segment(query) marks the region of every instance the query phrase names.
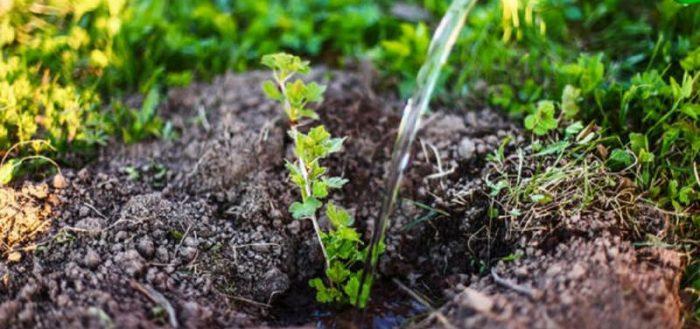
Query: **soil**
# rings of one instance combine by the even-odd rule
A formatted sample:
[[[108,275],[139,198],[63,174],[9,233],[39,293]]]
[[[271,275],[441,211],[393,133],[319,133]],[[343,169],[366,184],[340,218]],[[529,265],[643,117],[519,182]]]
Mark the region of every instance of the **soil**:
[[[286,208],[297,196],[286,176],[283,160],[293,155],[282,115],[274,103],[264,99],[259,87],[268,74],[257,71],[243,75],[226,74],[213,81],[171,91],[160,111],[179,133],[179,138],[105,147],[97,161],[82,169],[64,169],[61,175],[44,182],[28,182],[0,189],[3,260],[0,265],[0,328],[121,328],[344,327],[359,317],[364,327],[582,327],[674,328],[683,325],[678,283],[686,262],[680,254],[658,246],[634,247],[641,234],[657,234],[665,229],[660,213],[639,217],[643,225],[634,233],[604,213],[568,223],[553,242],[543,243],[525,233],[509,232],[507,223],[487,217],[490,202],[483,177],[487,174],[486,157],[509,135],[508,153],[524,140],[515,124],[490,109],[437,108],[425,121],[388,235],[387,250],[380,263],[380,277],[367,313],[356,315],[352,310],[316,305],[306,281],[322,274],[323,258],[309,222],[292,220]],[[316,69],[309,78],[329,84],[325,100],[318,110],[323,124],[336,135],[349,136],[344,151],[326,162],[332,173],[351,180],[333,199],[352,211],[362,232],[372,225],[384,194],[382,183],[399,120],[401,102],[390,95],[374,94],[370,74]],[[500,260],[516,251],[523,256],[513,261]]]

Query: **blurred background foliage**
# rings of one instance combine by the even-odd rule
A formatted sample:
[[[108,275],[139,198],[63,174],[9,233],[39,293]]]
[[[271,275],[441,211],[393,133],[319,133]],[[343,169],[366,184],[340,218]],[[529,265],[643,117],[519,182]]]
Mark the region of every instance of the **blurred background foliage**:
[[[446,0],[367,1],[351,0],[0,0],[0,158],[0,183],[5,183],[20,172],[20,159],[31,157],[41,163],[47,155],[64,165],[76,165],[90,159],[96,147],[114,139],[129,143],[151,137],[172,138],[171,127],[158,117],[157,106],[168,88],[206,80],[224,72],[257,69],[261,55],[284,50],[334,68],[364,60],[374,63],[382,79],[381,86],[407,98],[429,45],[431,33],[450,2]],[[607,141],[610,168],[634,168],[634,179],[646,198],[684,218],[680,226],[696,242],[700,231],[700,178],[698,164],[700,145],[700,6],[683,6],[671,0],[645,1],[601,0],[483,0],[475,6],[460,36],[440,84],[436,104],[488,106],[498,108],[517,120],[540,116],[556,109],[557,124],[534,130],[537,135],[576,122],[593,123]],[[700,290],[700,271],[694,270],[687,277],[688,284]],[[141,102],[126,101],[136,96]]]

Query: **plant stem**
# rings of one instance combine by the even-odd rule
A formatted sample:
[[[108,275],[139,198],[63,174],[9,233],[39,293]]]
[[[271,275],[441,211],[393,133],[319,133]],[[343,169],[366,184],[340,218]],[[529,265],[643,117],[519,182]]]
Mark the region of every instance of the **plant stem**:
[[[321,230],[316,217],[314,213],[310,218],[313,224],[314,229],[324,257],[326,266],[326,269],[330,268],[330,260],[322,240],[321,234]],[[312,195],[311,183],[309,180],[306,165],[300,156],[298,159],[299,165],[304,182],[304,186],[307,197]],[[291,130],[295,140],[297,135],[300,132],[296,129],[296,125],[292,125]]]
[[[324,257],[326,270],[330,268],[330,259],[322,240],[321,233],[321,229],[315,214],[309,218],[312,222],[314,229]],[[304,181],[304,191],[307,197],[312,196],[312,189],[308,174],[307,167],[302,158],[298,156],[297,158],[299,167]],[[286,113],[291,113],[291,105],[288,100],[285,85],[285,81],[281,81],[276,77],[274,77],[278,80],[278,84],[284,97],[284,108]],[[290,130],[296,146],[296,140],[299,133],[297,129],[297,124],[294,120],[290,120]]]

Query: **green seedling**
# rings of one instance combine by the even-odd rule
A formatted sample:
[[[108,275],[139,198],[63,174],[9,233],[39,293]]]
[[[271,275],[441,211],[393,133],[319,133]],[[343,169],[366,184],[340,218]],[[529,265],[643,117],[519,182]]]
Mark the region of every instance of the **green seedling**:
[[[309,219],[312,223],[325,260],[325,279],[317,278],[310,280],[309,285],[316,289],[316,298],[318,302],[353,304],[358,300],[358,307],[364,307],[369,295],[371,280],[366,283],[362,296],[358,299],[361,272],[352,269],[366,259],[366,249],[361,250],[362,242],[358,233],[352,226],[354,220],[347,210],[331,202],[324,203],[332,190],[340,188],[349,181],[341,177],[328,177],[328,168],[323,166],[321,161],[330,155],[341,150],[345,138],[332,137],[322,124],[309,129],[306,133],[300,131],[302,120],[310,121],[319,119],[318,114],[307,105],[322,101],[325,87],[313,82],[307,83],[300,79],[294,79],[297,74],[307,74],[310,70],[308,62],[290,54],[278,53],[262,57],[262,63],[273,70],[273,80],[264,81],[262,88],[268,97],[281,103],[290,125],[288,134],[293,141],[295,160],[286,162],[290,180],[300,191],[300,200],[292,203],[288,209],[295,220]],[[319,224],[318,211],[325,206],[326,216],[332,227],[325,232]]]

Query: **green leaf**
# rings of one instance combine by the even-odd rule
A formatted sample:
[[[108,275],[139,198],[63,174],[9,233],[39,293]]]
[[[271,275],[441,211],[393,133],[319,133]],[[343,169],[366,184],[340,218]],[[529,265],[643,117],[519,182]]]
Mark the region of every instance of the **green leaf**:
[[[338,261],[333,261],[330,268],[326,269],[325,273],[327,277],[331,280],[331,282],[339,284],[346,280],[346,279],[352,272],[346,268],[342,263]]]
[[[486,183],[487,185],[490,189],[490,196],[494,196],[494,197],[500,194],[501,190],[505,188],[509,187],[508,181],[506,180],[501,180],[494,184],[488,181]]]
[[[314,111],[310,109],[305,108],[301,108],[298,113],[300,117],[304,117],[309,118],[314,120],[318,120],[319,118],[318,114]]]
[[[302,61],[299,57],[292,55],[284,53],[276,53],[274,54],[264,55],[262,58],[261,63],[266,66],[274,70],[279,71],[283,73],[281,78],[284,79],[288,74],[295,73],[307,74],[310,70],[308,61]]]
[[[338,228],[351,226],[355,220],[350,215],[344,208],[336,206],[333,202],[329,202],[326,207],[326,214],[333,227],[337,229]]]
[[[305,90],[304,90],[306,101],[311,102],[321,102],[323,99],[323,95],[326,89],[326,86],[320,85],[314,82],[310,82],[312,83],[307,84]]]
[[[319,125],[315,127],[311,129],[310,129],[307,136],[317,143],[323,142],[327,140],[331,137],[330,133],[327,131],[323,125]]]
[[[535,113],[528,115],[525,119],[524,124],[526,129],[531,130],[537,135],[541,136],[547,134],[548,132],[557,128],[557,121],[554,117],[555,110],[553,101],[540,101],[537,106]]]
[[[576,135],[583,130],[584,127],[581,121],[577,121],[569,125],[565,130],[565,135],[567,138]]]
[[[285,165],[288,171],[289,171],[290,179],[293,183],[302,190],[304,190],[305,186],[305,182],[300,169],[297,165],[286,160]]]
[[[531,201],[540,204],[546,204],[551,202],[552,201],[552,197],[548,195],[540,194],[532,194],[530,197]]]
[[[693,201],[695,192],[692,187],[688,186],[682,187],[678,194],[678,199],[681,203],[685,205],[689,205]]]
[[[655,156],[653,153],[649,152],[645,149],[641,149],[638,156],[640,162],[643,163],[651,163],[654,161],[655,157]]]
[[[332,178],[327,178],[323,180],[327,183],[325,184],[330,188],[338,189],[343,187],[343,186],[350,180],[339,177],[330,177]]]
[[[566,148],[570,146],[570,143],[567,141],[559,141],[548,145],[542,150],[534,154],[533,156],[543,156],[553,154],[558,154],[563,152]]]
[[[264,92],[267,96],[268,98],[272,100],[279,101],[283,100],[283,96],[278,87],[274,82],[270,80],[266,80],[265,82],[264,80],[262,87]]]
[[[310,286],[316,289],[316,301],[323,303],[331,303],[340,300],[342,296],[340,292],[336,289],[326,287],[322,280],[319,278],[315,278],[309,281]]]
[[[692,71],[700,69],[700,47],[698,47],[684,58],[684,59],[680,61],[682,68],[687,71]]]
[[[5,185],[9,183],[13,178],[15,170],[19,163],[19,160],[15,159],[11,159],[7,161],[1,166],[0,167],[0,185]]]
[[[611,153],[607,161],[608,167],[614,171],[618,171],[624,169],[628,167],[634,163],[634,157],[627,151],[623,149],[614,149]]]
[[[345,139],[344,137],[342,138],[333,138],[328,140],[325,146],[325,150],[326,149],[328,154],[337,152],[341,150]]]
[[[358,299],[358,295],[360,290],[360,279],[358,278],[359,274],[355,274],[349,279],[343,288],[351,303],[355,303]],[[359,299],[358,307],[363,308],[366,306],[370,294],[372,281],[371,278],[368,277],[365,282],[364,288],[362,290],[362,294]]]
[[[648,147],[648,141],[647,136],[639,133],[630,133],[629,135],[630,143],[630,147],[635,154],[639,155],[641,151],[647,149]]]
[[[688,103],[690,104],[685,104],[680,108],[681,112],[685,114],[694,120],[698,120],[699,117],[700,119],[700,104],[692,104]]]
[[[298,202],[294,202],[289,208],[290,213],[292,213],[292,217],[296,219],[300,219],[314,217],[316,210],[322,206],[322,203],[318,200],[312,197],[306,199],[306,201],[302,203]]]
[[[577,103],[581,95],[581,90],[571,85],[566,85],[562,93],[562,102],[561,109],[566,119],[573,119],[579,113],[580,109]]]
[[[328,188],[327,184],[323,181],[319,181],[317,180],[312,182],[312,193],[315,198],[320,199],[324,198],[328,196]]]
[[[349,241],[357,242],[361,242],[359,235],[355,229],[348,227],[339,227],[336,232],[338,238]]]

